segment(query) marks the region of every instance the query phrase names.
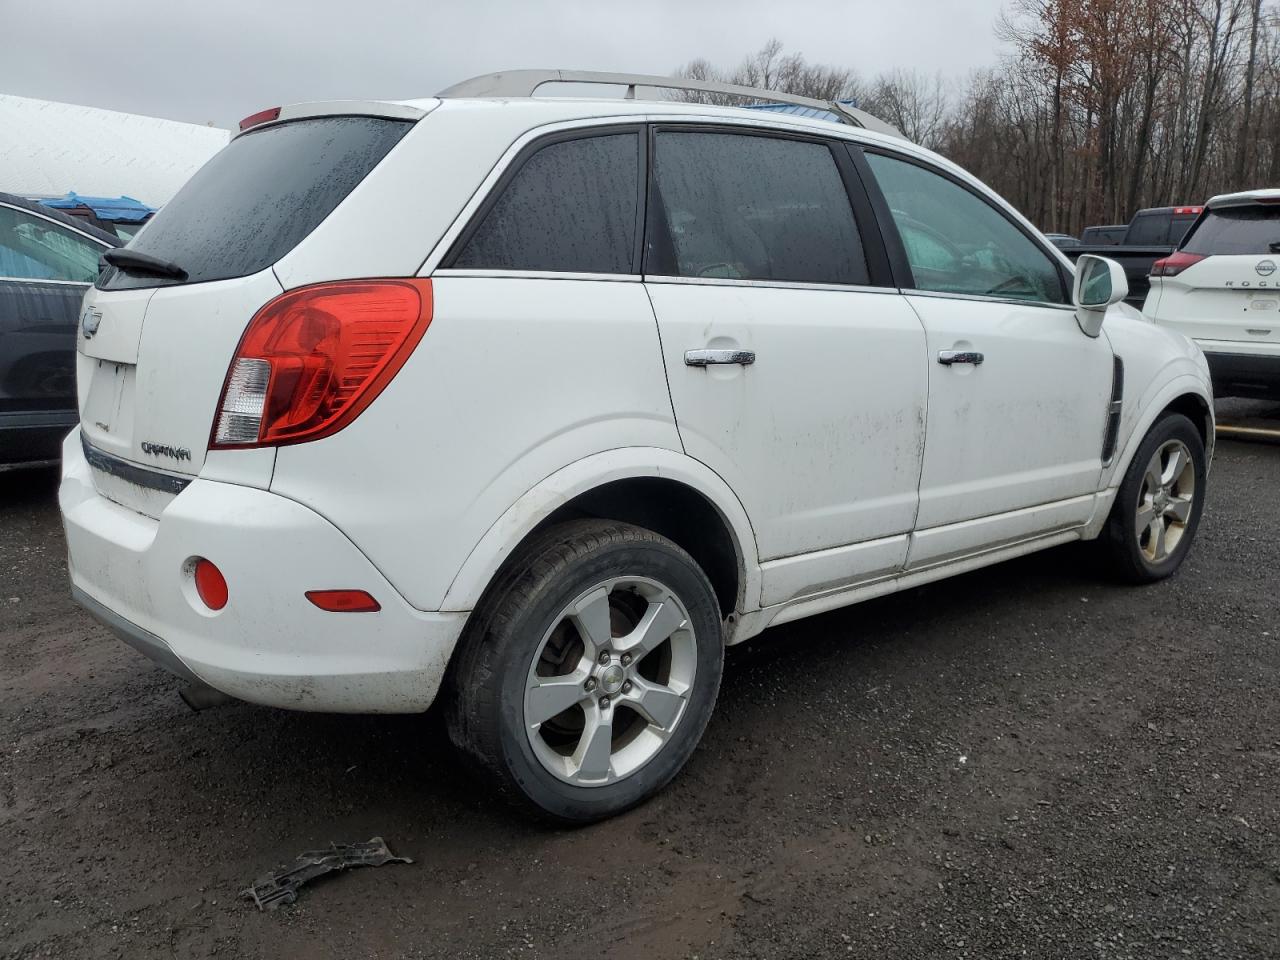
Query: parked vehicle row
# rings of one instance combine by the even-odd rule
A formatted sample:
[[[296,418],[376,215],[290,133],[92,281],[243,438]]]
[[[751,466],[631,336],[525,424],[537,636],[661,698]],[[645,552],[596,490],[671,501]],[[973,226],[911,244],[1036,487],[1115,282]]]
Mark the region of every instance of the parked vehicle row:
[[[556,820],[579,823],[616,814],[660,790],[691,755],[714,706],[726,648],[774,625],[1070,541],[1098,539],[1101,559],[1132,583],[1168,577],[1188,554],[1203,506],[1214,427],[1207,365],[1194,344],[1123,307],[1124,271],[1097,256],[1072,264],[1007,203],[964,171],[858,111],[825,104],[847,123],[696,104],[533,97],[549,81],[674,85],[668,79],[518,71],[472,80],[424,101],[303,104],[261,112],[122,250],[86,298],[76,347],[81,425],[65,441],[60,494],[74,595],[124,639],[195,686],[266,705],[308,710],[406,712],[443,698],[452,738],[509,798]]]
[[[1143,209],[1138,211],[1117,239],[1111,239],[1113,227],[1087,228],[1085,235],[1091,230],[1103,232],[1103,238],[1093,243],[1083,240],[1073,244],[1058,244],[1074,260],[1085,254],[1102,255],[1114,260],[1124,268],[1129,287],[1128,302],[1140,310],[1147,295],[1152,264],[1174,252],[1184,235],[1204,208],[1198,205],[1186,205]]]
[[[1150,290],[1142,312],[1148,319],[1192,337],[1207,355],[1216,394],[1280,399],[1280,188],[1236,193],[1212,198],[1173,254],[1153,264]]]

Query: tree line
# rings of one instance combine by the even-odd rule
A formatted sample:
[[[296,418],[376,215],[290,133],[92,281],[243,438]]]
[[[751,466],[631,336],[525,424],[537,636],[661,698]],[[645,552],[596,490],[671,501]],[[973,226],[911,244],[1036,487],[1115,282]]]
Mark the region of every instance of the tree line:
[[[1012,0],[993,28],[1005,51],[996,67],[977,71],[959,84],[912,69],[899,69],[868,79],[847,68],[812,63],[773,40],[729,70],[698,59],[676,71],[686,77],[719,80],[825,99],[848,99],[899,128],[908,139],[944,154],[992,186],[1044,230],[1078,234],[1086,225],[1123,223],[1142,207],[1199,203],[1216,193],[1280,185],[1280,5],[1262,0]],[[727,102],[732,98],[690,93],[682,99]]]

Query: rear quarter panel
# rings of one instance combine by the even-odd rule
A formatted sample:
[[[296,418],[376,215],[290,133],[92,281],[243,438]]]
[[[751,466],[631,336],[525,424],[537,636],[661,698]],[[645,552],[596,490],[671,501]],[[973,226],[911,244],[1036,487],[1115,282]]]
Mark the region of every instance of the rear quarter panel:
[[[680,451],[653,313],[642,284],[636,281],[437,276],[433,281],[435,308],[431,325],[405,367],[353,424],[329,438],[279,449],[271,490],[310,506],[348,535],[414,607],[436,611],[469,553],[511,506],[553,472],[593,454],[621,447],[648,447]]]

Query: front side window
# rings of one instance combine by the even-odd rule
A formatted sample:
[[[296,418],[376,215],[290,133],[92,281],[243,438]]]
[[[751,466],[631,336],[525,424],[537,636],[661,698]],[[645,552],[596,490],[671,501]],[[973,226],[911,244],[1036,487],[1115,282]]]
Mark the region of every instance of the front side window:
[[[98,275],[98,261],[105,247],[56,223],[8,206],[0,206],[0,277],[12,279],[53,280],[92,283]]]
[[[655,180],[661,204],[661,222],[651,226],[649,272],[662,275],[854,285],[869,284],[867,263],[849,199],[829,146],[815,142],[716,132],[683,132],[658,131],[655,150]],[[665,228],[670,245],[655,240],[656,230]]]
[[[1181,246],[1185,252],[1203,255],[1243,255],[1280,253],[1280,205],[1258,205],[1211,209]]]
[[[870,152],[865,155],[884,194],[901,237],[914,278],[914,289],[971,296],[988,296],[1051,303],[1066,302],[1059,269],[1049,255],[992,206],[957,183],[913,163]]]
[[[633,131],[556,142],[542,147],[519,168],[450,265],[456,268],[623,274],[633,272],[639,205],[639,136]]]

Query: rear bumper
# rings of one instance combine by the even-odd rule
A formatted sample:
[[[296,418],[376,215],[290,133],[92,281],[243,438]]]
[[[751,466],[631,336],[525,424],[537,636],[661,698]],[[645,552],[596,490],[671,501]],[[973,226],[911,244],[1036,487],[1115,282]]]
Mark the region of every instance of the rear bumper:
[[[1235,342],[1198,340],[1208,362],[1216,396],[1236,396],[1266,399],[1280,397],[1280,343],[1243,344]]]
[[[433,701],[467,617],[466,613],[426,613],[412,609],[340,530],[306,507],[267,491],[197,478],[153,520],[98,494],[76,430],[64,445],[60,502],[66,533],[73,594],[97,617],[134,648],[182,678],[198,680],[234,698],[282,708],[339,712],[418,712]],[[320,610],[304,598],[305,590],[363,588],[381,603],[377,613],[333,613]],[[192,557],[206,557],[219,566],[228,584],[229,602],[213,613],[200,602],[189,573]]]

